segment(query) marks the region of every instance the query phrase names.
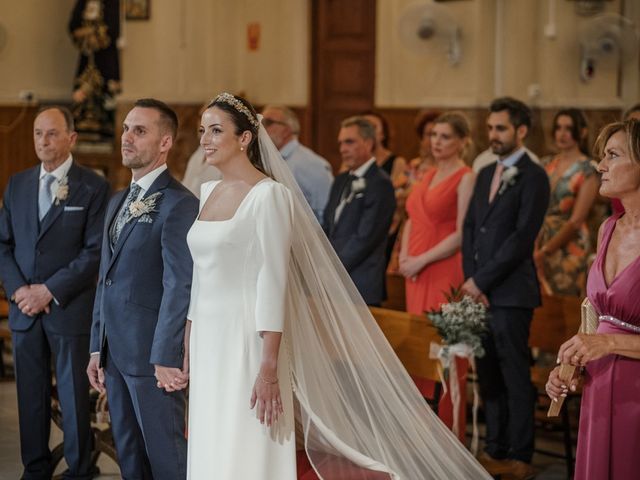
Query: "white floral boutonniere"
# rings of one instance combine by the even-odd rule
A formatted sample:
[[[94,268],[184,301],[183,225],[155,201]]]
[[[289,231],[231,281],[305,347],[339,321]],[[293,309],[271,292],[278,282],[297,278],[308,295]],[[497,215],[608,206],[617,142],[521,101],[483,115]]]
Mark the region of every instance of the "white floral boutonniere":
[[[148,220],[150,220],[149,214],[158,210],[155,209],[157,201],[162,194],[161,192],[156,192],[148,197],[137,200],[133,202],[129,205],[127,218],[125,224],[132,220],[143,216],[144,215],[146,219],[146,223],[152,223]]]
[[[366,187],[366,182],[365,178],[361,177],[357,177],[359,178],[354,179],[351,185],[351,192],[355,195],[364,191]]]
[[[54,194],[54,202],[56,206],[67,199],[69,192],[68,179],[67,175],[58,181],[58,186]]]
[[[514,185],[519,174],[519,170],[516,165],[506,168],[503,172],[501,178],[500,188],[499,189],[498,194],[501,195],[505,192],[507,188]]]

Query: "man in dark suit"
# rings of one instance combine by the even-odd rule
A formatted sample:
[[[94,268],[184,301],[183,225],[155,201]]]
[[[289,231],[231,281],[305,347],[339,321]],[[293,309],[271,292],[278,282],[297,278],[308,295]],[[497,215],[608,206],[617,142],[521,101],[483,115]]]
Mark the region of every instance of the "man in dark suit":
[[[64,453],[68,468],[63,478],[86,479],[92,478],[91,452],[92,446],[89,405],[89,387],[84,370],[88,360],[91,319],[102,236],[102,225],[109,192],[106,180],[74,162],[70,153],[76,139],[72,114],[65,108],[51,106],[40,111],[34,120],[34,144],[40,165],[14,175],[5,190],[3,207],[0,213],[0,277],[11,300],[9,322],[12,334],[24,479],[51,479],[51,453],[48,446],[51,420],[51,365],[53,356],[64,437]]]
[[[542,224],[549,200],[549,181],[545,171],[531,160],[523,148],[523,142],[531,126],[531,111],[522,102],[509,98],[499,98],[492,103],[487,123],[491,148],[500,160],[480,170],[464,224],[462,250],[465,281],[462,288],[463,292],[489,305],[489,333],[483,342],[487,354],[477,361],[480,388],[484,406],[487,429],[486,438],[486,452],[478,458],[495,473],[511,473],[514,478],[532,478],[534,473],[530,464],[533,451],[535,393],[530,379],[529,330],[533,309],[540,304],[539,288],[532,256],[535,240]]]
[[[388,175],[377,166],[373,153],[375,145],[375,127],[363,117],[351,117],[342,122],[338,140],[340,153],[344,164],[350,170],[337,176],[332,186],[324,215],[324,229],[336,252],[365,301],[369,305],[380,305],[384,298],[384,289],[386,263],[385,250],[388,232],[396,205],[394,190]]]
[[[144,99],[136,102],[124,121],[122,137],[122,163],[132,171],[132,181],[129,188],[115,195],[107,207],[102,254],[91,336],[91,358],[87,370],[91,384],[102,392],[106,388],[113,434],[122,476],[128,479],[164,479],[179,480],[186,478],[185,393],[187,370],[183,352],[184,332],[189,301],[192,272],[192,259],[186,243],[186,234],[197,216],[198,200],[169,174],[165,163],[177,132],[177,115],[165,104],[155,99]]]

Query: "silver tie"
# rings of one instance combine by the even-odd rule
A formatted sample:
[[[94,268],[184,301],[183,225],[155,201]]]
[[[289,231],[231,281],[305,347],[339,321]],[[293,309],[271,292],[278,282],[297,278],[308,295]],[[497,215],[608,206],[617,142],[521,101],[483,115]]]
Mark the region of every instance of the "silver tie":
[[[53,200],[52,196],[51,187],[53,182],[56,178],[53,174],[47,173],[40,181],[39,197],[38,201],[39,211],[39,220],[41,221],[45,217],[51,206]]]
[[[118,240],[124,226],[126,224],[127,214],[129,207],[137,198],[141,188],[138,184],[132,183],[130,190],[116,218],[111,227],[110,234],[111,247],[114,248]]]

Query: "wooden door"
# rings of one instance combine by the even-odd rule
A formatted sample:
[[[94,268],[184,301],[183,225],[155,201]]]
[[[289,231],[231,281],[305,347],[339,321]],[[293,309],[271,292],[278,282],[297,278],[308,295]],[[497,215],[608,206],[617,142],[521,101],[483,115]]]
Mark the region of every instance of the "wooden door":
[[[312,0],[312,38],[311,117],[313,129],[312,144],[317,152],[332,163],[334,171],[338,170],[341,162],[337,147],[337,139],[340,123],[344,118],[374,108],[376,1],[377,0]]]

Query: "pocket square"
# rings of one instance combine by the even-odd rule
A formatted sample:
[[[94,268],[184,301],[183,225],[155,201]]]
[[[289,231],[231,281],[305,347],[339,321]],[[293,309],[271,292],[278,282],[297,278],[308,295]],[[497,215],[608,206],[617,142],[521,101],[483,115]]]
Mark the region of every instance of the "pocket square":
[[[84,210],[86,208],[83,206],[65,206],[64,209],[65,212],[69,212],[80,211]]]
[[[362,198],[364,195],[364,193],[359,193],[355,195],[355,199]]]
[[[146,214],[143,215],[138,218],[138,223],[153,223],[153,220],[150,215]]]

